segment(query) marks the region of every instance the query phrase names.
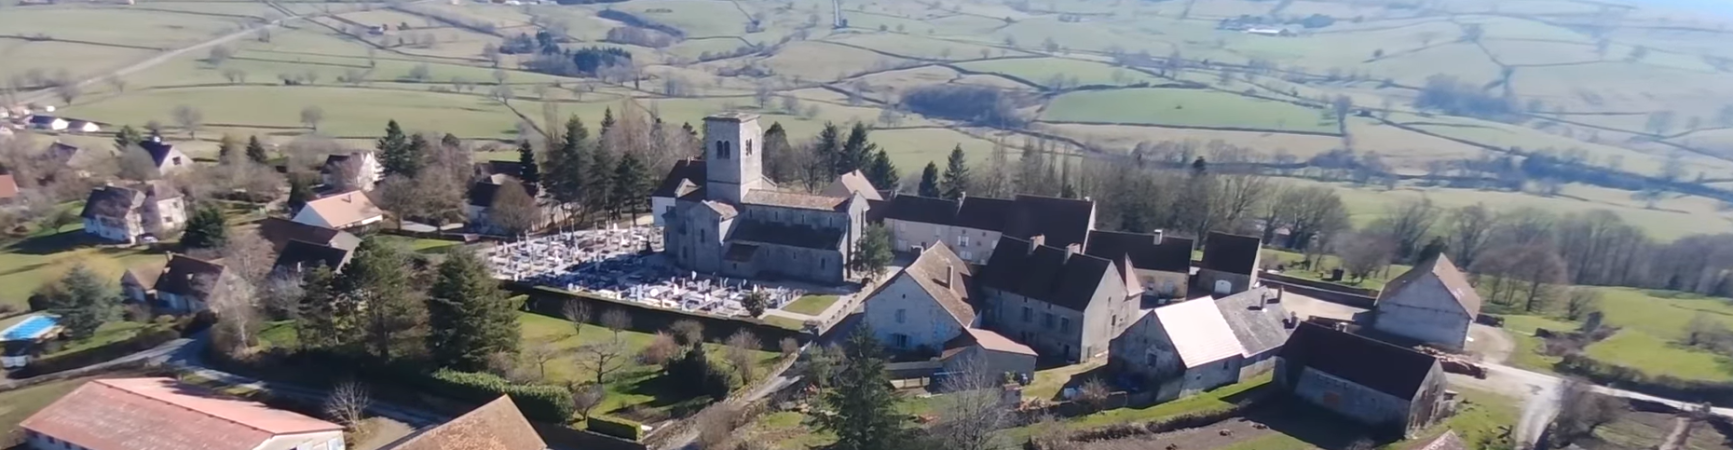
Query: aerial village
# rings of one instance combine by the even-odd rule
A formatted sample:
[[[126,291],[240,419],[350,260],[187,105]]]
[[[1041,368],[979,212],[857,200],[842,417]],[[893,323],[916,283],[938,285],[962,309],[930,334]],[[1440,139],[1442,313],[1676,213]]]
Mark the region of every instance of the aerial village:
[[[889,426],[922,444],[855,436],[860,449],[956,444],[969,448],[1223,448],[1280,436],[1328,434],[1340,448],[1526,448],[1557,432],[1549,417],[1482,417],[1501,406],[1461,392],[1495,390],[1497,371],[1477,361],[1475,329],[1492,325],[1470,280],[1444,253],[1429,255],[1370,296],[1282,274],[1284,264],[1263,260],[1264,237],[1212,231],[1200,236],[1158,230],[1127,232],[1098,229],[1098,204],[1088,197],[924,195],[874,185],[862,171],[844,172],[816,190],[779,185],[764,173],[765,131],[757,114],[728,112],[703,119],[700,157],[679,160],[643,197],[642,214],[580,224],[559,207],[537,202],[537,226],[512,226],[505,205],[535,183],[521,162],[474,163],[465,199],[465,225],[431,225],[388,209],[387,155],[365,150],[331,154],[317,166],[319,177],[289,213],[265,213],[216,248],[254,239],[256,252],[176,250],[232,227],[159,178],[94,183],[76,214],[83,239],[107,251],[167,248],[107,280],[73,275],[31,295],[31,310],[8,312],[2,322],[8,392],[74,383],[19,421],[13,449],[391,449],[784,448],[755,440],[765,417],[802,417],[802,433],[859,431],[828,419],[874,413],[833,409],[864,398],[898,402]],[[74,349],[120,320],[91,316],[77,303],[99,284],[116,286],[113,298],[140,329],[117,350]],[[158,176],[194,169],[195,161],[158,135],[130,137]],[[417,349],[438,366],[398,366],[399,314],[425,314]],[[396,304],[389,288],[427,297],[421,313]],[[63,161],[84,150],[57,142],[43,155]],[[489,342],[489,325],[502,319],[521,329]],[[341,380],[307,366],[354,366]],[[1461,416],[1491,427],[1457,431]],[[979,429],[967,443],[950,427]]]

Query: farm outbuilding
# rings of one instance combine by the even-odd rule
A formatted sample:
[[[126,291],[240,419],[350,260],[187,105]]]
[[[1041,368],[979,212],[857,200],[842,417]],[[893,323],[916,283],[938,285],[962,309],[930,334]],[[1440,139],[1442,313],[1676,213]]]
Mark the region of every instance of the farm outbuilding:
[[[1440,254],[1392,280],[1380,294],[1376,304],[1372,323],[1375,330],[1454,350],[1465,348],[1469,328],[1481,309],[1482,300],[1464,275],[1451,262],[1448,257]]]
[[[1445,416],[1445,377],[1439,362],[1433,356],[1313,323],[1307,322],[1299,325],[1277,357],[1274,381],[1280,388],[1300,399],[1365,425],[1382,431],[1410,436]]]

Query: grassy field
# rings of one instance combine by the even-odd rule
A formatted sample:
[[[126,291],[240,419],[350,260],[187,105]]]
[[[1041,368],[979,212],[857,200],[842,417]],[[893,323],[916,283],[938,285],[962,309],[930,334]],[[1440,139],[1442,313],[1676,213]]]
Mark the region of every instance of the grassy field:
[[[1063,77],[1063,84],[1067,86],[1080,86],[1103,85],[1109,86],[1134,84],[1142,82],[1156,82],[1154,78],[1142,73],[1097,62],[1058,58],[1021,58],[1019,59],[1003,59],[962,63],[955,65],[967,71],[1002,74],[1011,76],[1047,87],[1056,87],[1054,82]]]
[[[542,342],[550,343],[561,352],[560,356],[545,366],[545,376],[549,382],[560,384],[587,379],[594,375],[579,367],[572,350],[582,345],[597,343],[609,339],[612,332],[606,328],[586,324],[578,335],[573,335],[573,323],[562,320],[523,312],[519,317],[526,346]],[[666,409],[691,400],[671,395],[668,384],[681,381],[662,378],[659,368],[628,362],[626,368],[615,374],[605,384],[608,394],[603,403],[595,409],[595,413],[608,413],[630,408]],[[630,355],[635,355],[651,342],[653,334],[627,331],[621,333],[621,338],[628,346]],[[755,352],[758,357],[760,375],[780,357],[775,352]],[[720,345],[708,344],[711,355],[721,355],[724,350]]]
[[[835,303],[840,297],[833,295],[808,295],[800,298],[784,307],[783,310],[795,313],[815,316],[821,313]]]
[[[72,244],[82,238],[82,231],[73,230],[57,235],[27,240],[7,246],[0,253],[0,303],[23,307],[31,293],[43,284],[54,281],[75,265],[82,264],[116,284],[125,269],[165,263],[166,255],[148,253],[141,250],[85,247]]]
[[[18,424],[30,416],[94,378],[75,378],[66,380],[51,382],[25,388],[0,393],[0,429],[8,433],[18,429]]]
[[[1322,122],[1318,111],[1285,103],[1247,98],[1213,91],[1180,89],[1130,89],[1118,90],[1074,92],[1057,97],[1041,116],[1042,120],[1068,122],[1143,124],[1214,128],[1245,128],[1261,130],[1333,133],[1337,131],[1335,125]]]
[[[1619,327],[1619,331],[1607,339],[1590,345],[1585,349],[1587,355],[1604,362],[1631,367],[1652,375],[1666,374],[1687,379],[1718,381],[1733,380],[1733,362],[1726,356],[1697,348],[1685,347],[1680,343],[1688,329],[1687,323],[1700,316],[1733,328],[1733,301],[1666,291],[1649,291],[1627,288],[1594,288],[1603,295],[1599,306],[1605,314],[1605,324]],[[1516,340],[1517,346],[1511,361],[1514,365],[1536,370],[1549,371],[1558,358],[1538,354],[1541,340],[1532,336],[1535,328],[1557,331],[1570,331],[1580,327],[1578,323],[1554,317],[1511,315],[1506,317],[1506,328]]]

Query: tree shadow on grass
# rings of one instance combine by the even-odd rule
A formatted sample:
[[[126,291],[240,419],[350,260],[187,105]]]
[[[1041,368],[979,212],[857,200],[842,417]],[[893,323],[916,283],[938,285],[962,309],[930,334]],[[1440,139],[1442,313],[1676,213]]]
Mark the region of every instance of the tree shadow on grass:
[[[1350,448],[1356,441],[1372,438],[1366,427],[1327,410],[1293,399],[1271,399],[1271,404],[1254,410],[1245,414],[1248,420],[1264,424],[1274,431],[1287,435],[1321,449],[1332,450],[1344,450]]]
[[[651,401],[619,408],[614,414],[642,421],[655,421],[654,419],[685,417],[695,413],[713,402],[707,395],[689,395],[688,390],[695,380],[675,380],[663,374],[657,375],[641,379],[620,390],[623,394],[638,395],[651,397]]]
[[[74,230],[48,235],[31,237],[14,243],[6,247],[7,251],[14,253],[32,255],[46,255],[68,251],[89,246],[94,243],[82,230]]]

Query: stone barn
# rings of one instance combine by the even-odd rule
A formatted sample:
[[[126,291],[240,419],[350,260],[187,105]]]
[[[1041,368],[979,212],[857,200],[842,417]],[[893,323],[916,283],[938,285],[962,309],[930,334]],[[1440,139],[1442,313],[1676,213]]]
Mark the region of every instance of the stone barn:
[[[1372,326],[1377,331],[1407,338],[1452,350],[1462,350],[1466,345],[1469,328],[1480,311],[1482,300],[1463,274],[1441,253],[1392,280],[1379,295],[1372,318]]]
[[[1219,297],[1246,291],[1258,284],[1258,270],[1262,240],[1256,237],[1242,236],[1216,232],[1211,232],[1206,238],[1203,258],[1193,279],[1194,289],[1190,294],[1194,296],[1209,295]]]
[[[1110,343],[1110,366],[1115,373],[1133,376],[1149,384],[1149,388],[1157,392],[1155,401],[1168,401],[1239,381],[1240,368],[1246,352],[1228,323],[1211,299],[1201,299],[1163,306],[1146,312]]]
[[[1445,377],[1440,365],[1433,356],[1309,322],[1300,324],[1277,356],[1274,380],[1276,385],[1300,399],[1381,431],[1411,436],[1442,418],[1445,412]]]

